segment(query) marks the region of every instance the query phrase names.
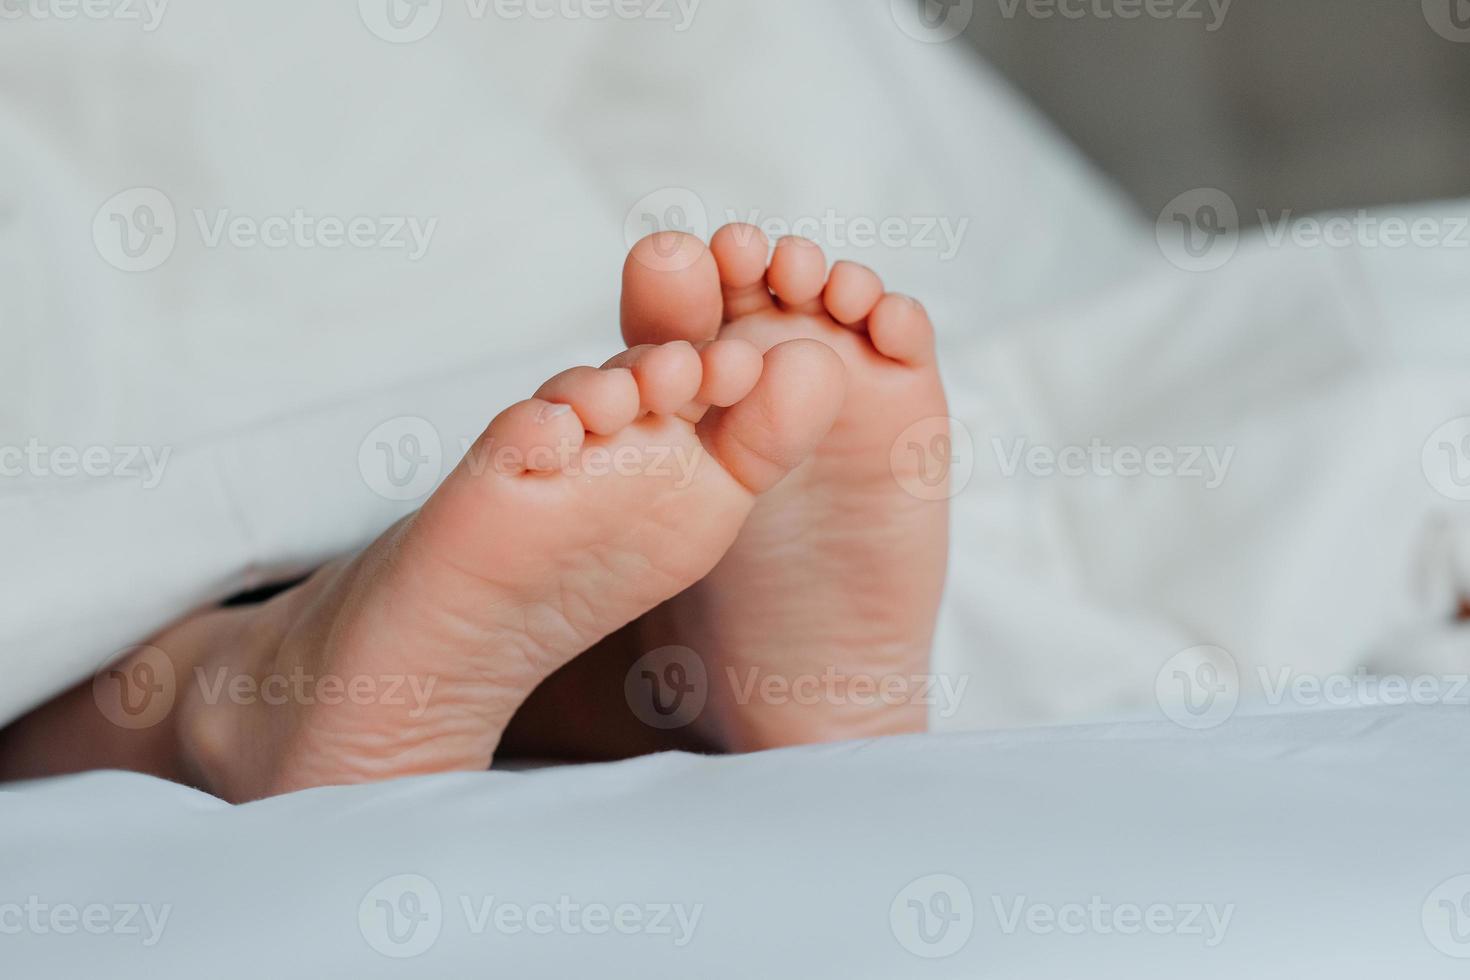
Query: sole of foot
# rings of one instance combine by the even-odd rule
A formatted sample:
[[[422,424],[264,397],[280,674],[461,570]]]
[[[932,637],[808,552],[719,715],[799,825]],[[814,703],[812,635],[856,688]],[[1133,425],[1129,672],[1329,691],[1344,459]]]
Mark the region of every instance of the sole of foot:
[[[778,486],[826,437],[843,405],[846,375],[840,358],[826,345],[796,336],[776,345],[713,337],[638,345],[599,368],[576,368],[551,379],[532,398],[503,411],[421,511],[392,528],[360,555],[321,570],[314,578],[243,616],[230,610],[216,626],[197,625],[181,645],[203,649],[181,714],[180,737],[195,781],[227,799],[246,800],[312,787],[489,767],[511,715],[538,684],[577,655],[710,574],[736,539],[760,496]],[[220,692],[281,690],[282,697],[237,699]]]
[[[838,354],[847,371],[847,392],[831,430],[790,477],[759,501],[735,544],[708,577],[645,619],[639,643],[648,649],[677,643],[702,658],[709,678],[708,705],[697,723],[708,742],[735,751],[925,730],[936,689],[928,675],[929,653],[947,565],[948,517],[947,469],[928,449],[949,433],[947,401],[938,368],[933,328],[924,307],[912,298],[887,292],[877,273],[844,261],[830,268],[820,247],[804,239],[783,238],[772,251],[762,232],[749,225],[731,225],[717,233],[708,247],[689,235],[662,232],[635,245],[624,269],[622,316],[624,338],[631,344],[739,340],[765,352],[798,338],[822,343]]]

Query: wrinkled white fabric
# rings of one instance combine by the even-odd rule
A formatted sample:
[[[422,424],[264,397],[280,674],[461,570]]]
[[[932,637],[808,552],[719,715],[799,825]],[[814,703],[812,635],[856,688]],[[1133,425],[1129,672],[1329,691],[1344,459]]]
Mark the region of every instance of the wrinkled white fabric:
[[[189,609],[361,545],[419,501],[388,501],[367,488],[358,455],[370,433],[399,415],[430,419],[439,428],[443,466],[497,413],[559,369],[616,351],[618,273],[630,237],[649,230],[645,218],[706,233],[733,218],[814,231],[833,252],[882,269],[891,287],[923,296],[949,338],[966,339],[1062,295],[1082,295],[1141,263],[1142,246],[1121,205],[1059,140],[957,46],[916,42],[897,27],[888,2],[704,2],[691,20],[584,21],[494,16],[503,5],[446,2],[434,31],[416,44],[392,44],[371,32],[355,4],[169,4],[153,32],[126,20],[6,20],[0,47],[0,446],[106,447],[133,477],[59,480],[34,470],[0,480],[0,631],[7,683],[0,687],[0,720],[16,716]],[[243,246],[231,223],[262,231],[300,211],[310,220],[368,218],[405,248],[305,248],[287,228],[284,247]],[[173,252],[152,271],[120,272],[121,218],[140,250],[139,190],[164,194],[176,217]],[[154,487],[126,447],[169,455]],[[873,227],[898,219],[897,246],[867,245]],[[407,219],[416,220],[428,250],[416,260]],[[367,446],[400,446],[396,429]]]

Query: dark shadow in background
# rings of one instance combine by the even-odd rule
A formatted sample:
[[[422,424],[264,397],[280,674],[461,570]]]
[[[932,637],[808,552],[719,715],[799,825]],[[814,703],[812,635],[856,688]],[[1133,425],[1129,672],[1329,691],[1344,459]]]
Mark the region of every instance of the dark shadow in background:
[[[1257,212],[1307,211],[1470,196],[1470,41],[1450,41],[1429,25],[1434,3],[1470,27],[1470,0],[1234,0],[1215,32],[1209,0],[1187,0],[1203,19],[1103,19],[1092,11],[1116,9],[1119,0],[1062,0],[1071,11],[1090,11],[1079,19],[1035,17],[1025,0],[976,0],[967,35],[974,46],[1153,216],[1180,192],[1203,186],[1221,187],[1239,203],[1243,224],[1257,224]],[[963,0],[918,0],[949,5]],[[1034,10],[1055,7],[1044,0]]]

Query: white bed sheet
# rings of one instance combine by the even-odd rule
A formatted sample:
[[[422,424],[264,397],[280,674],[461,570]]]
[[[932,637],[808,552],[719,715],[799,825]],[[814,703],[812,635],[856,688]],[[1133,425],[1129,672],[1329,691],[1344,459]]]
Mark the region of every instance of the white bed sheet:
[[[0,948],[8,978],[333,977],[708,978],[765,977],[844,980],[914,978],[1291,980],[1461,977],[1470,951],[1470,845],[1462,710],[1382,709],[1238,719],[1211,733],[1190,732],[1164,723],[908,738],[717,760],[669,755],[614,766],[425,778],[387,785],[313,791],[235,808],[177,786],[131,775],[99,774],[0,791],[0,839],[4,839]],[[99,935],[58,933],[50,917],[60,908],[62,929],[91,905]],[[605,927],[621,905],[626,934],[583,931]],[[41,927],[7,929],[32,905]],[[122,932],[122,907],[151,911],[136,916]],[[924,934],[911,901],[930,913]]]

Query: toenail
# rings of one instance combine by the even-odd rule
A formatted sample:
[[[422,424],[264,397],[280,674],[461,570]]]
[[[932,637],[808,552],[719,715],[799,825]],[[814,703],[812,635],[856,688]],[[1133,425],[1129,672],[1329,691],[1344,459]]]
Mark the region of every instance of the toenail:
[[[543,407],[538,414],[536,419],[538,423],[545,423],[562,416],[566,414],[572,410],[570,405],[560,404],[551,404]]]

